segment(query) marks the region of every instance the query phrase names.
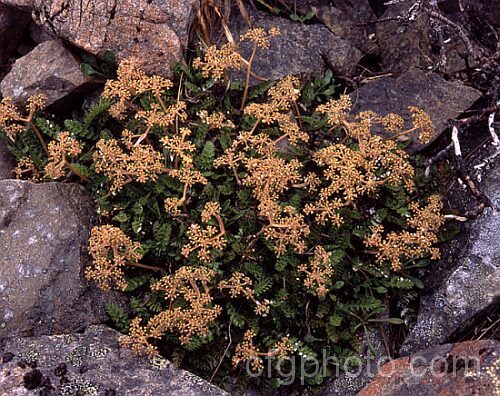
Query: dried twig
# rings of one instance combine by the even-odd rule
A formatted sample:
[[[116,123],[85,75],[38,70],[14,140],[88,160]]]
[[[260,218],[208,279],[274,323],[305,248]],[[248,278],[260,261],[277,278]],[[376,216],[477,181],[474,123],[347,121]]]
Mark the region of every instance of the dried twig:
[[[473,210],[469,211],[462,216],[471,219],[475,218],[487,207],[494,207],[490,200],[476,185],[474,181],[467,172],[465,162],[463,159],[458,134],[459,136],[459,130],[457,126],[452,127],[452,140],[455,156],[456,165],[456,170],[458,174],[459,180],[463,181],[477,200],[477,207]]]

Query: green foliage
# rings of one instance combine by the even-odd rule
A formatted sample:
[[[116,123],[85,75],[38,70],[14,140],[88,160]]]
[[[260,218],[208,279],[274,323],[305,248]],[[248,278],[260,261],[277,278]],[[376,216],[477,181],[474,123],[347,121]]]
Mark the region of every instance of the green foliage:
[[[114,325],[119,331],[124,332],[128,332],[130,321],[127,314],[120,307],[115,304],[108,304],[105,308],[107,313]]]
[[[322,76],[318,76],[311,82],[306,85],[302,92],[302,100],[305,106],[310,106],[315,103],[320,103],[325,102],[332,98],[336,91],[337,86],[333,79],[333,74],[331,70],[327,69]]]
[[[81,54],[83,62],[80,64],[80,68],[83,73],[89,76],[94,76],[99,77],[105,79],[113,78],[115,74],[116,66],[116,59],[115,54],[111,51],[107,50],[103,53],[102,60],[91,54],[84,52]]]

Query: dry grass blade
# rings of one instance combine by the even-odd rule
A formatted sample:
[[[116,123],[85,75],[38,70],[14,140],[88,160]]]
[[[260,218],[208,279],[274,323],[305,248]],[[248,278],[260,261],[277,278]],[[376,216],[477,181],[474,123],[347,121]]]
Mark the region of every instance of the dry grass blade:
[[[242,0],[236,0],[239,10],[242,16],[246,22],[249,28],[252,28],[252,23],[250,19],[249,14]]]

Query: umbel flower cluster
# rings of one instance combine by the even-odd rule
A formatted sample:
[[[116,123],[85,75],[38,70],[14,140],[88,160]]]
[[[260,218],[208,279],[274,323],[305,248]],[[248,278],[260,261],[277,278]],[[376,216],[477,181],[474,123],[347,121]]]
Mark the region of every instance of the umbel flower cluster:
[[[18,174],[55,179],[78,177],[96,197],[107,224],[92,228],[88,249],[93,263],[86,268],[86,278],[105,290],[136,291],[133,309],[137,316],[127,322],[128,334],[121,338],[122,345],[153,356],[164,350],[162,339],[175,337],[180,345],[190,350],[215,342],[214,351],[222,361],[228,350],[234,367],[249,362],[252,370],[259,371],[267,358],[283,359],[293,354],[312,355],[314,348],[338,344],[335,354],[344,351],[343,339],[356,344],[355,328],[366,325],[383,308],[383,302],[373,297],[375,291],[412,287],[406,266],[420,259],[438,259],[437,234],[443,223],[442,204],[438,196],[415,200],[415,171],[410,158],[397,141],[415,131],[423,143],[433,138],[433,125],[428,115],[417,107],[408,108],[414,125],[405,129],[405,121],[397,114],[380,115],[370,111],[352,114],[350,96],[343,95],[308,110],[300,103],[302,84],[296,77],[286,77],[260,92],[250,87],[251,64],[258,50],[268,48],[277,30],[252,29],[241,38],[254,44],[250,60],[243,59],[235,44],[209,48],[203,56],[193,61],[198,70],[186,70],[179,88],[170,79],[143,74],[130,59],[119,64],[116,79],[106,81],[103,96],[103,112],[113,118],[109,128],[93,134],[79,124],[72,130],[58,131],[47,145],[33,120],[44,98],[32,98],[23,117],[8,98],[0,104],[0,127],[14,144],[22,144],[18,137],[27,130],[35,133],[47,157],[43,165],[28,156],[20,160]],[[229,71],[243,68],[248,73],[244,88],[230,88]],[[222,100],[212,98],[210,88],[227,90]],[[347,324],[360,319],[359,326]]]

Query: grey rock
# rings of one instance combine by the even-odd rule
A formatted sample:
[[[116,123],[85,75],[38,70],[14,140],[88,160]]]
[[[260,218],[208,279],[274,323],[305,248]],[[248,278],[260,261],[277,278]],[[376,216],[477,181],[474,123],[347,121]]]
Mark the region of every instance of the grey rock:
[[[455,118],[470,107],[482,95],[479,91],[458,82],[447,81],[436,73],[424,72],[417,69],[411,69],[397,77],[383,77],[373,82],[367,83],[351,94],[354,112],[372,110],[381,115],[385,115],[391,112],[401,115],[405,119],[407,126],[411,126],[411,118],[407,106],[416,106],[427,112],[433,121],[436,132],[433,141],[448,127],[448,120]],[[419,143],[416,139],[416,134],[413,134],[414,142],[411,147],[414,150],[420,150],[427,146]]]
[[[51,183],[35,184],[30,182],[17,180],[1,180],[0,185],[0,338],[13,335],[29,336],[34,335],[68,333],[83,330],[87,325],[103,323],[108,319],[105,309],[106,304],[113,303],[124,306],[123,296],[118,293],[105,293],[91,285],[87,285],[83,275],[85,266],[88,262],[86,250],[90,227],[95,219],[92,201],[81,186],[74,184]]]
[[[360,4],[353,5],[349,5],[344,2],[337,4],[337,8],[328,4],[324,4],[311,7],[314,12],[317,19],[324,23],[327,28],[335,35],[350,42],[364,53],[373,55],[377,55],[381,52],[379,46],[375,39],[375,24],[368,22],[373,22],[377,18],[366,1],[361,1]]]
[[[309,76],[316,75],[325,68],[325,62],[333,68],[335,72],[345,75],[349,75],[354,71],[362,53],[349,42],[334,35],[325,26],[317,24],[307,25],[292,21],[284,18],[267,16],[262,13],[251,12],[250,17],[255,27],[261,27],[268,30],[274,27],[279,28],[281,34],[271,39],[270,49],[258,50],[252,69],[259,76],[273,80],[289,75]],[[235,15],[230,24],[231,31],[236,40],[249,29],[242,17]],[[240,45],[240,50],[247,60],[250,56],[252,45],[247,40]]]
[[[60,41],[54,40],[41,43],[32,51],[16,61],[10,72],[0,84],[0,91],[4,97],[10,96],[16,104],[25,104],[28,98],[35,94],[42,93],[47,96],[47,105],[51,105],[70,94],[76,94],[79,90],[83,90],[85,84],[92,81],[80,71],[78,60],[64,47]]]
[[[140,67],[147,73],[167,75],[171,74],[170,65],[172,61],[181,61],[187,42],[189,29],[198,6],[198,0],[128,0],[118,1],[92,0],[84,2],[77,0],[35,0],[33,14],[35,21],[46,30],[78,47],[98,56],[106,50],[112,50],[119,60],[127,58],[136,58]]]
[[[422,296],[417,322],[405,341],[401,349],[402,354],[408,354],[427,347],[448,341],[456,334],[465,330],[470,323],[500,303],[500,245],[498,241],[498,231],[500,227],[500,211],[488,207],[477,219],[466,224],[464,231],[443,249],[443,259],[435,265],[436,269],[429,277],[441,279],[427,295]],[[500,174],[498,170],[500,163],[499,156],[488,171],[483,171],[479,187],[490,199],[496,207],[500,207]],[[439,272],[442,267],[450,270]]]
[[[81,394],[86,395],[106,395],[113,390],[115,395],[152,396],[164,396],[169,395],[182,396],[227,395],[227,393],[190,373],[175,367],[168,360],[161,358],[149,359],[137,357],[133,352],[120,346],[118,342],[120,333],[103,326],[91,326],[82,334],[60,335],[10,339],[3,346],[4,353],[9,353],[12,359],[8,363],[0,364],[0,395],[39,395],[44,388],[43,383],[34,390],[25,389],[26,375],[34,371],[28,366],[20,368],[18,364],[22,360],[28,363],[36,361],[36,368],[43,378],[49,379],[52,389],[43,394],[52,396],[59,395],[64,396]]]
[[[14,8],[8,7],[0,2],[0,63],[5,63],[6,61],[18,44],[23,32],[30,20],[30,15],[27,13]]]
[[[13,157],[9,151],[4,141],[0,140],[0,180],[6,179],[10,179],[14,177],[13,171],[15,167],[15,162]]]
[[[368,348],[368,343],[364,339],[361,352],[357,358],[360,360],[361,364],[359,367],[354,367],[347,370],[340,371],[331,379],[328,382],[321,394],[325,396],[356,396],[360,390],[374,379],[380,367],[390,360],[385,349],[381,335],[375,329],[368,331],[368,336],[375,355],[373,357]]]

